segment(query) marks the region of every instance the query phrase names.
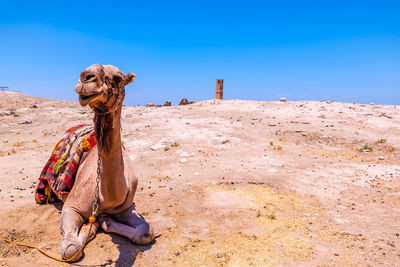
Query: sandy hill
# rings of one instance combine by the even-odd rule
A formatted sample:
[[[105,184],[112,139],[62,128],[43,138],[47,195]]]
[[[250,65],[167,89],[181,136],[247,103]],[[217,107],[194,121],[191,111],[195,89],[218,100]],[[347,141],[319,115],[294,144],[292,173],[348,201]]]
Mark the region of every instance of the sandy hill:
[[[222,101],[210,100],[183,106],[161,107],[125,107],[122,116],[123,139],[139,177],[139,187],[135,198],[138,211],[152,224],[159,236],[153,245],[143,247],[134,245],[122,237],[100,233],[87,247],[80,265],[141,266],[264,266],[277,265],[302,266],[338,265],[400,266],[400,111],[400,106],[354,104],[330,102],[264,102],[233,100]],[[33,196],[34,185],[56,142],[69,127],[82,123],[92,123],[91,109],[80,107],[78,103],[38,98],[11,92],[0,92],[0,235],[41,246],[57,256],[61,235],[59,231],[60,205],[35,205]],[[54,262],[34,251],[0,242],[0,266],[55,266]]]

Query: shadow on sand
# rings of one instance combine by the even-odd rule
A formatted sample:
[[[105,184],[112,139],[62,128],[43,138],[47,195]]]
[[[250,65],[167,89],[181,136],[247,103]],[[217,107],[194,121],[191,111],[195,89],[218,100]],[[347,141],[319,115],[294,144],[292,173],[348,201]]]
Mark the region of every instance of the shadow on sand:
[[[110,260],[102,264],[94,264],[96,265],[88,264],[79,264],[85,257],[85,253],[82,257],[77,263],[70,264],[76,266],[89,267],[99,267],[97,266],[104,267],[111,266],[124,267],[128,267],[133,266],[139,253],[150,249],[156,242],[156,238],[160,237],[157,235],[151,244],[144,246],[136,245],[126,238],[115,234],[110,234],[112,238],[112,242],[117,245],[119,252],[119,256],[117,260]],[[102,232],[105,233],[100,228],[97,233],[98,234]]]

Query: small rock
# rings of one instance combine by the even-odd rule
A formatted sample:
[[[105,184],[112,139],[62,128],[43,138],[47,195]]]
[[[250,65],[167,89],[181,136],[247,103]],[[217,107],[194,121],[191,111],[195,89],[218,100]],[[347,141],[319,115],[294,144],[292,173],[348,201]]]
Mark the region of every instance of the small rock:
[[[46,250],[48,250],[52,248],[48,245],[44,244],[38,247],[41,249]]]
[[[390,242],[387,242],[388,245],[394,248],[395,248],[395,244]]]
[[[180,163],[186,163],[189,161],[185,158],[181,158],[183,159],[180,159]]]
[[[384,160],[384,157],[383,156],[379,156],[378,159],[380,160]]]
[[[370,105],[374,106],[375,105],[372,101],[370,104]]]
[[[307,136],[307,133],[302,133],[302,136]]]
[[[338,253],[334,253],[334,256],[339,256],[339,254]]]
[[[180,254],[180,252],[178,251],[174,254],[177,256],[181,255]]]
[[[155,107],[155,104],[151,103],[147,103],[146,106],[147,107]]]
[[[156,150],[164,149],[165,147],[166,146],[159,144],[157,144],[152,146],[151,145],[151,149],[155,151]]]
[[[25,121],[18,124],[32,124],[32,121],[27,120]]]
[[[35,104],[34,104],[29,107],[31,108],[37,108],[39,107]]]
[[[183,152],[179,155],[182,157],[186,157],[190,156],[190,154],[186,152]]]
[[[171,106],[171,104],[172,106],[171,101],[166,101],[163,106]]]
[[[280,102],[286,102],[286,98],[282,97],[280,98]]]

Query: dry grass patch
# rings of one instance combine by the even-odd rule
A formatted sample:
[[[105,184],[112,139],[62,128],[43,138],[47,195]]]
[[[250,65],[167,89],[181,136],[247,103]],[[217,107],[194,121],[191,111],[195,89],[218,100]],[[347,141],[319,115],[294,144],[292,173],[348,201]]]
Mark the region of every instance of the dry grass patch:
[[[160,265],[171,264],[178,266],[273,266],[280,263],[289,262],[300,262],[312,260],[313,254],[313,244],[308,238],[310,231],[304,215],[310,208],[315,211],[320,209],[317,202],[289,191],[278,192],[270,188],[254,185],[248,185],[234,188],[210,185],[212,186],[202,186],[205,195],[229,196],[238,198],[231,203],[235,205],[236,201],[249,204],[241,204],[234,208],[224,207],[224,203],[229,201],[221,198],[221,203],[216,203],[215,210],[215,218],[223,216],[228,221],[236,221],[237,223],[226,227],[225,231],[220,230],[221,226],[220,222],[214,221],[208,223],[209,234],[207,238],[203,240],[182,237],[179,227],[165,232],[171,245],[168,259],[163,260]],[[174,243],[174,239],[179,239],[181,244]]]

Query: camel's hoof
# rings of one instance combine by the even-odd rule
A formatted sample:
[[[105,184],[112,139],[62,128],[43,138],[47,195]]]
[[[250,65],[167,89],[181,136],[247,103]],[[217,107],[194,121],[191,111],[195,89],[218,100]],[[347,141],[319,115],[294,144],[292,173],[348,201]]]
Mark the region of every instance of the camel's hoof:
[[[146,223],[142,223],[136,227],[136,232],[137,230],[138,234],[132,237],[131,240],[134,243],[140,245],[147,245],[151,243],[154,239],[154,232],[153,228],[150,224]]]
[[[65,237],[62,241],[60,247],[60,252],[64,260],[69,259],[75,255],[80,249],[82,245],[80,241],[76,238],[77,239]],[[77,256],[72,259],[71,260],[71,261],[75,261],[79,260],[82,256],[82,250]]]

